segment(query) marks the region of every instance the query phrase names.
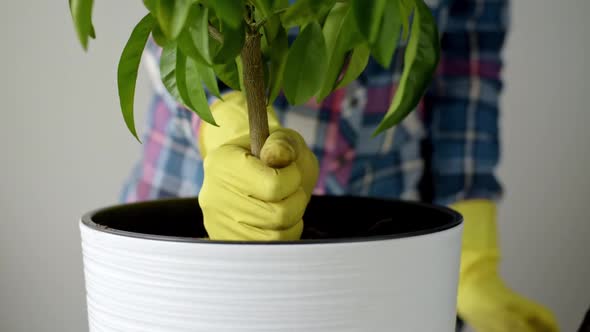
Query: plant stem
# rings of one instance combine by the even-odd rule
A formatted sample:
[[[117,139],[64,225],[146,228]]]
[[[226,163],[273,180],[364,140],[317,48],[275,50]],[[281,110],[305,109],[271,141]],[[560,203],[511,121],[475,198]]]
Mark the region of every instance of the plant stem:
[[[223,36],[214,26],[209,23],[208,30],[210,36],[214,39],[220,43],[223,43]]]
[[[269,19],[275,15],[278,15],[286,11],[289,8],[283,8],[274,12],[268,17],[263,18],[262,20],[256,23],[255,24],[255,29],[259,30],[267,21]]]
[[[265,89],[264,74],[261,45],[261,34],[255,29],[248,27],[245,42],[241,54],[243,65],[243,80],[247,103],[251,144],[251,153],[257,157],[260,157],[260,151],[269,134]]]

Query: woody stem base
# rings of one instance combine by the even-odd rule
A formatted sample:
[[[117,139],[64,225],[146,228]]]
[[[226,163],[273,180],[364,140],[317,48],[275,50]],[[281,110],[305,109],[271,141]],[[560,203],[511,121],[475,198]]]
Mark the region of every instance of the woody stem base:
[[[266,101],[264,75],[261,46],[261,34],[257,31],[253,29],[248,29],[246,36],[245,43],[241,53],[243,68],[243,82],[246,95],[247,103],[252,154],[258,157],[260,156],[260,151],[269,134],[268,119],[266,109]]]

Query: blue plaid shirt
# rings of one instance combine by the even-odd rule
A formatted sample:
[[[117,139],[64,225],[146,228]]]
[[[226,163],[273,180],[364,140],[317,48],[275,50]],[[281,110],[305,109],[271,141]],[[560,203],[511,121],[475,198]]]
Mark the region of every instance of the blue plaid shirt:
[[[352,195],[419,200],[445,205],[469,198],[499,199],[501,187],[495,175],[499,157],[498,116],[499,97],[502,87],[500,75],[502,66],[501,54],[507,27],[508,0],[426,0],[438,21],[442,44],[441,61],[431,86],[417,109],[399,125],[375,138],[370,137],[387,110],[401,74],[403,56],[402,45],[396,53],[390,70],[384,70],[371,59],[364,73],[348,86],[333,92],[321,105],[310,102],[304,106],[290,107],[284,97],[279,97],[274,105],[282,124],[300,132],[320,162],[320,178],[315,190],[315,194]],[[159,50],[152,43],[144,59],[154,76],[156,91],[148,119],[147,131],[143,136],[143,154],[125,186],[122,196],[124,202],[169,197],[198,195],[203,179],[203,167],[197,143],[197,133],[200,121],[197,116],[177,104],[159,83],[157,68]]]

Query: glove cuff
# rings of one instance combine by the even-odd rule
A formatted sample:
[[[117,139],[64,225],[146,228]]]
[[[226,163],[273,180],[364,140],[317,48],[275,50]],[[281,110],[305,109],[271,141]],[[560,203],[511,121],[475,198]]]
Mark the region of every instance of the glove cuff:
[[[496,206],[494,202],[487,200],[468,200],[461,201],[450,206],[462,215],[464,220],[464,226],[462,242],[462,249],[466,250],[481,251],[498,250],[497,239],[496,212]]]
[[[468,200],[461,201],[450,206],[462,215],[464,220],[464,227],[462,241],[462,246],[460,276],[460,284],[464,284],[488,276],[497,275],[497,268],[500,257],[500,252],[498,247],[496,219],[496,207],[495,203],[489,200]]]

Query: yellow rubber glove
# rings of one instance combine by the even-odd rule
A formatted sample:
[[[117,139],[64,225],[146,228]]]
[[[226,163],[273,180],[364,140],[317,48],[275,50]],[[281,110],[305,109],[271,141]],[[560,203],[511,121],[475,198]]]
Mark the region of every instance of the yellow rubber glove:
[[[464,225],[458,298],[458,313],[464,320],[478,332],[552,332],[559,331],[556,321],[552,313],[544,307],[525,298],[508,288],[498,274],[499,252],[497,241],[496,218],[496,207],[493,202],[486,200],[471,200],[457,203],[450,206],[464,216]]]
[[[318,161],[299,134],[293,130],[281,128],[273,110],[269,107],[268,111],[270,135],[263,146],[260,160],[251,154],[246,102],[244,95],[239,92],[232,92],[223,96],[223,101],[216,101],[210,106],[219,128],[203,122],[200,128],[199,146],[204,160],[204,182],[198,199],[204,216],[204,225],[211,240],[249,241],[296,240],[300,238],[303,227],[302,217],[309,201],[318,176]]]

